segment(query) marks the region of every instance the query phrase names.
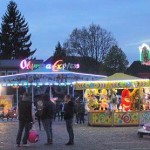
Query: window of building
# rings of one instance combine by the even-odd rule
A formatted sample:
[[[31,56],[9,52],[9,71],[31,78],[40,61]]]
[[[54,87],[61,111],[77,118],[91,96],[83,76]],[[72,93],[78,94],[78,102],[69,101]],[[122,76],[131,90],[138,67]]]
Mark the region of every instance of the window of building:
[[[6,71],[0,71],[0,76],[5,76],[6,75]]]
[[[19,73],[16,71],[7,71],[7,75],[11,75]]]

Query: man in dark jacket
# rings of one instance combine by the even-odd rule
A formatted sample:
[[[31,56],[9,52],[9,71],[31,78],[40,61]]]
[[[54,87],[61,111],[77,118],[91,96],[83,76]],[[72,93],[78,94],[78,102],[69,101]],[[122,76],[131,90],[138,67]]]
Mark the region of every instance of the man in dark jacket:
[[[52,123],[54,115],[55,108],[54,104],[55,105],[51,100],[50,102],[50,98],[49,95],[44,95],[43,98],[43,108],[41,118],[43,126],[47,136],[47,143],[44,145],[49,145],[53,143],[53,138],[52,127]]]
[[[22,99],[19,104],[18,107],[19,123],[19,127],[17,136],[16,141],[17,146],[19,147],[21,142],[21,136],[22,138],[23,129],[24,131],[25,129],[24,134],[22,141],[23,146],[27,146],[27,142],[29,134],[29,132],[32,126],[32,124],[34,121],[34,119],[32,115],[32,103],[30,99],[28,94],[25,92],[23,95]]]
[[[64,114],[64,118],[66,122],[66,128],[69,135],[69,139],[68,143],[64,144],[67,145],[74,145],[74,139],[73,124],[74,110],[74,103],[71,99],[71,96],[69,95],[65,95],[64,101],[65,99]]]

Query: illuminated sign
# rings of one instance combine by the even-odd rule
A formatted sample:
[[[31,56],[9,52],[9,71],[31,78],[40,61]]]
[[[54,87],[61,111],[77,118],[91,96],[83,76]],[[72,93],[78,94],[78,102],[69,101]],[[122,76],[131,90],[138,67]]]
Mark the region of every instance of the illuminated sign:
[[[32,61],[22,60],[20,64],[20,68],[22,69],[31,70],[36,69],[40,67],[45,67],[45,68],[53,71],[56,72],[60,70],[69,69],[76,69],[80,68],[80,65],[78,64],[67,63],[63,63],[63,60],[59,60],[54,63],[53,65],[51,64],[41,64],[43,65],[38,64],[34,64]]]
[[[150,65],[150,48],[147,44],[143,43],[142,46],[139,47],[140,53],[140,60],[142,63],[142,64],[146,65]]]
[[[60,60],[56,61],[53,65],[49,64],[48,64],[45,66],[47,70],[48,69],[52,69],[52,71],[56,72],[57,71],[67,69],[77,69],[81,66],[79,64],[65,63],[64,64],[62,60]]]
[[[24,59],[25,60],[22,60],[20,64],[20,68],[24,70],[24,69],[29,70],[31,70],[36,69],[40,67],[40,64],[35,64],[31,61],[28,61]]]

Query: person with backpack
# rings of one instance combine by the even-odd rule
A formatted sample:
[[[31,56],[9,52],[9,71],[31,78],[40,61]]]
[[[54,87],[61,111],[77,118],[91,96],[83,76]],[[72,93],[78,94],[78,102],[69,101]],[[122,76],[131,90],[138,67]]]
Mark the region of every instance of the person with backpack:
[[[53,102],[49,100],[51,99],[50,98],[49,95],[45,94],[43,97],[43,107],[41,115],[41,118],[44,129],[46,133],[47,139],[47,143],[45,143],[45,145],[49,145],[53,143],[53,136],[52,127],[52,123],[54,115],[55,107]]]

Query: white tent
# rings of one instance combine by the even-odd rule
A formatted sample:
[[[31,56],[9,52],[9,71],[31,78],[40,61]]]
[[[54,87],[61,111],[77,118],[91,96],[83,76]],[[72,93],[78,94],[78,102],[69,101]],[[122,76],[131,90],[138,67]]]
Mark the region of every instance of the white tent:
[[[107,76],[102,75],[98,75],[81,73],[73,72],[65,70],[63,70],[53,71],[44,67],[42,67],[35,70],[25,73],[16,74],[12,75],[4,76],[0,76],[0,86],[12,86],[14,87],[25,86],[29,87],[30,85],[32,88],[32,101],[34,101],[34,86],[49,86],[50,88],[50,98],[51,96],[51,86],[54,85],[58,85],[67,86],[68,88],[68,94],[69,92],[69,86],[72,85],[73,82],[78,81],[91,81],[99,80],[106,77]],[[18,88],[16,88],[17,101],[18,103]]]
[[[32,85],[36,86],[45,85],[71,85],[73,82],[78,81],[90,81],[99,80],[106,77],[107,76],[102,75],[98,75],[90,74],[81,73],[73,72],[65,70],[60,70],[56,72],[50,70],[43,67],[32,71],[25,73],[11,75],[5,76],[0,76],[0,84],[3,86],[28,86]]]

